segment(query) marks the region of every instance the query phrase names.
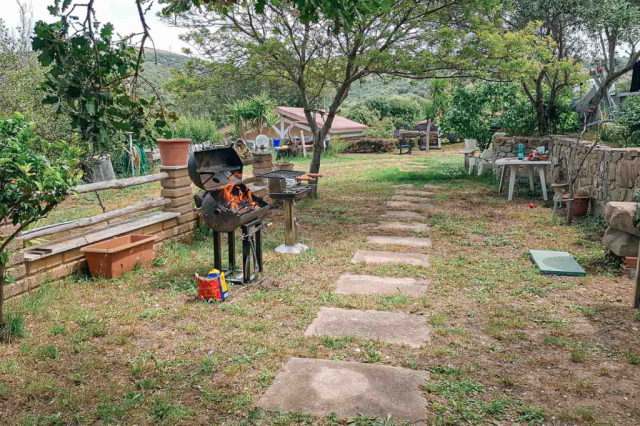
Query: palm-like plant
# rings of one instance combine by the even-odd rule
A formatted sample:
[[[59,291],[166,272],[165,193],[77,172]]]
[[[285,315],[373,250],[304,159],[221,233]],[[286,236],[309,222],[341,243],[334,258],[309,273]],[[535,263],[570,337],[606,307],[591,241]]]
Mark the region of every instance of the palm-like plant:
[[[250,124],[251,120],[253,119],[252,106],[249,100],[244,99],[226,105],[229,112],[229,117],[234,127],[234,137],[242,137]]]
[[[269,98],[268,93],[262,93],[261,95],[252,97],[249,102],[250,102],[252,111],[254,124],[259,134],[262,134],[262,130],[266,127],[267,129],[276,123],[269,124],[269,120],[273,118],[273,111],[277,105],[275,101]]]

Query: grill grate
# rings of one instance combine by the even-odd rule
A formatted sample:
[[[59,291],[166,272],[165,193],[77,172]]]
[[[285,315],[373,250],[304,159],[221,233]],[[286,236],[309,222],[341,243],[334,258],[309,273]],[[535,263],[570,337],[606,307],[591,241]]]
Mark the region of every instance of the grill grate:
[[[287,170],[279,170],[277,171],[273,171],[265,174],[257,175],[256,177],[271,179],[282,179],[293,178],[302,175],[306,173],[301,171]]]

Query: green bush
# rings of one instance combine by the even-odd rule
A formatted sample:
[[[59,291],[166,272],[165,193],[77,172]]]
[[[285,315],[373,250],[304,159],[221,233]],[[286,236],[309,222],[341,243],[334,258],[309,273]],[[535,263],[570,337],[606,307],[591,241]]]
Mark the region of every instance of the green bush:
[[[394,126],[399,128],[410,129],[414,127],[416,122],[423,118],[424,110],[427,101],[423,98],[413,95],[399,95],[391,97],[378,96],[368,99],[365,103],[366,107],[377,112],[383,117],[391,119]]]
[[[210,120],[202,119],[181,117],[174,125],[173,134],[175,138],[189,138],[195,143],[201,143],[209,141],[213,144],[219,143],[222,139],[223,135],[217,131],[216,123]]]
[[[397,147],[398,139],[370,138],[364,138],[359,140],[346,142],[346,145],[343,152],[348,153],[376,153],[391,152],[398,148]]]
[[[384,119],[373,124],[368,128],[364,130],[364,134],[369,137],[374,138],[379,138],[383,139],[392,138],[396,127],[393,121],[388,118],[384,118]]]
[[[365,104],[361,103],[357,103],[355,104],[346,106],[341,113],[345,117],[349,119],[368,126],[371,126],[380,121],[380,115],[379,111],[368,108]]]
[[[621,127],[621,136],[626,146],[640,146],[640,96],[630,97],[625,100],[617,116],[616,124]]]

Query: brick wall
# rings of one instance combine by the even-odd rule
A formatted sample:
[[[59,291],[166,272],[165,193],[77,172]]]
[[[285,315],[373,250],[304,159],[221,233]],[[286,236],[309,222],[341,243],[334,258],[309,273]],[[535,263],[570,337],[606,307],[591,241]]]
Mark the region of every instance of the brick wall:
[[[180,216],[144,227],[121,235],[133,234],[156,235],[157,240],[154,246],[156,250],[162,245],[164,240],[186,234],[198,226],[199,214],[192,205],[192,187],[186,166],[181,168],[162,168],[162,171],[168,174],[168,178],[161,181],[161,197],[172,199],[171,203],[163,207],[163,211],[179,212]],[[9,265],[15,267],[7,272],[17,280],[15,284],[5,285],[5,298],[9,299],[37,288],[44,279],[59,279],[75,272],[86,265],[84,254],[80,252],[80,246],[64,252],[34,260],[25,260],[24,251],[14,255],[10,260]],[[18,251],[24,247],[22,239],[17,239],[9,246]],[[0,228],[0,235],[4,236],[12,230],[8,227]]]

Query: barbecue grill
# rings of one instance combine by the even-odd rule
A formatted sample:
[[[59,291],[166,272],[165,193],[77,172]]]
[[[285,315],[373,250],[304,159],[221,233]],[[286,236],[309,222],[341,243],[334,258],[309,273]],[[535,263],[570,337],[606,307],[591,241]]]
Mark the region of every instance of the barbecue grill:
[[[235,283],[248,283],[256,277],[251,272],[252,260],[257,272],[263,272],[262,261],[261,232],[263,226],[261,218],[267,213],[269,206],[264,200],[254,195],[242,181],[243,160],[234,147],[204,149],[191,154],[188,163],[189,176],[195,185],[205,191],[194,196],[196,204],[201,210],[204,222],[213,231],[214,249],[214,267],[222,272],[222,233],[227,233],[229,257],[227,273],[236,271],[235,252],[235,230],[241,228],[243,250],[242,279],[231,278],[227,281]]]
[[[304,174],[304,172],[289,170],[279,170],[260,175],[258,177],[269,179],[270,198],[284,201],[285,231],[285,243],[277,247],[275,251],[279,253],[298,254],[308,249],[307,246],[297,242],[297,220],[295,216],[294,204],[296,200],[307,196],[312,188],[310,185],[300,184],[295,178]]]

